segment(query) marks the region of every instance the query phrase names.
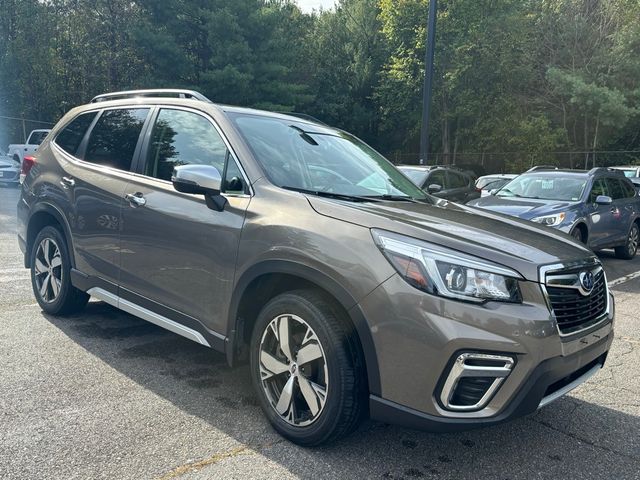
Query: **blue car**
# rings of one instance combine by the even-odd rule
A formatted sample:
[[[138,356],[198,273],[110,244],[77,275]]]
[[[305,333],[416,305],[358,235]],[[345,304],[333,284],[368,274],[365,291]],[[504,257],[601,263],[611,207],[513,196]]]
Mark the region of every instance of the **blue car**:
[[[517,217],[561,230],[595,250],[615,248],[616,256],[625,259],[632,259],[636,254],[640,238],[640,197],[632,182],[619,171],[605,168],[595,168],[589,171],[569,170],[540,170],[520,175],[489,196],[471,201],[468,205]]]

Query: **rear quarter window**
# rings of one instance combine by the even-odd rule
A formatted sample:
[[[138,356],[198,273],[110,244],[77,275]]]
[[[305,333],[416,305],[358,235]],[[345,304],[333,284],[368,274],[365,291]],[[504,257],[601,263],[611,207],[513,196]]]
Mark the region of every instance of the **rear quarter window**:
[[[58,134],[54,141],[61,148],[66,152],[72,155],[75,155],[81,142],[87,130],[97,114],[97,112],[86,112],[88,113],[81,114],[74,119]]]

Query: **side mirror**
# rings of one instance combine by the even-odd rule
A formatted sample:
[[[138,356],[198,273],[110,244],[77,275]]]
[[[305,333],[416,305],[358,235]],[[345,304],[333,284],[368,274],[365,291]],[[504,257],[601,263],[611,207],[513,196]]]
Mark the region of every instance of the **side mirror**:
[[[489,191],[489,195],[493,196],[500,190],[496,188],[497,189],[492,189]]]
[[[438,184],[430,184],[427,190],[429,194],[432,194],[440,192],[442,190],[442,186]]]
[[[612,202],[612,198],[608,196],[602,195],[598,195],[600,196],[597,196],[595,203],[599,205],[610,205]]]
[[[225,198],[220,195],[221,191],[222,178],[217,168],[207,165],[183,165],[175,167],[171,178],[174,188],[179,192],[191,194],[200,194],[204,195],[208,207],[214,210],[222,211],[227,202]]]

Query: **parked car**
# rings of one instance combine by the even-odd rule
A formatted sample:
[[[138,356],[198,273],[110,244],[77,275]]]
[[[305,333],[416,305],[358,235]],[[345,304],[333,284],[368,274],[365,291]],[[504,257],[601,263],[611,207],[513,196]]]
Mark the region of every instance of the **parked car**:
[[[444,166],[424,166],[400,165],[398,168],[416,185],[425,191],[437,197],[451,201],[461,203],[465,203],[472,199],[478,198],[480,194],[475,188],[473,179],[469,174],[458,169]]]
[[[589,171],[566,170],[538,171],[522,174],[504,186],[494,195],[471,202],[471,206],[515,216],[561,230],[593,249],[615,248],[616,255],[620,258],[631,259],[635,257],[640,239],[640,200],[631,182],[618,171],[604,168],[596,168]]]
[[[15,161],[13,158],[7,155],[0,153],[0,185],[13,185],[18,184],[20,176],[20,163]]]
[[[8,147],[8,155],[20,163],[22,163],[23,158],[26,156],[30,156],[34,154],[38,147],[43,141],[51,130],[49,129],[34,129],[30,134],[25,144],[10,144]]]
[[[492,190],[497,190],[509,182],[518,175],[512,174],[496,174],[492,175],[488,175],[480,177],[476,180],[475,185],[476,190],[480,192],[480,197],[488,196]]]
[[[215,104],[195,91],[158,90],[108,93],[65,114],[41,147],[23,182],[18,207],[18,238],[37,302],[48,316],[80,312],[91,296],[224,354],[231,365],[247,362],[261,408],[278,433],[302,445],[317,445],[350,433],[366,414],[381,421],[438,431],[458,430],[500,423],[536,411],[586,380],[603,366],[613,338],[614,305],[600,261],[589,250],[559,232],[526,222],[435,199],[418,188],[378,153],[348,133],[299,118],[274,113]]]
[[[618,170],[623,172],[625,176],[629,178],[636,177],[640,177],[640,166],[617,166],[613,167],[610,168],[617,170]]]

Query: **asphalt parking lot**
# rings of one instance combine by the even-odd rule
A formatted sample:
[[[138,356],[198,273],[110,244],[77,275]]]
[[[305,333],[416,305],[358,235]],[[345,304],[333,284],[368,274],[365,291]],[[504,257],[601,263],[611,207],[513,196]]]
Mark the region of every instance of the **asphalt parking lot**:
[[[617,315],[616,338],[605,369],[571,394],[531,416],[505,425],[457,434],[429,434],[371,422],[365,423],[355,434],[335,444],[317,449],[302,449],[278,437],[262,416],[252,391],[247,368],[229,369],[222,355],[99,302],[91,302],[83,314],[69,318],[45,317],[33,298],[27,269],[23,269],[15,234],[15,208],[19,190],[0,187],[0,479],[89,478],[139,479],[144,478],[275,478],[485,479],[596,478],[640,479],[640,278],[632,277],[640,268],[640,255],[633,261],[619,261],[610,254],[601,254],[610,281],[615,281]]]

